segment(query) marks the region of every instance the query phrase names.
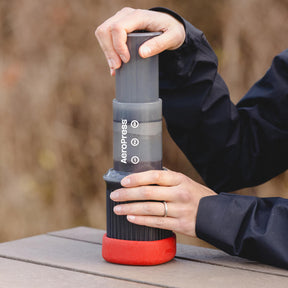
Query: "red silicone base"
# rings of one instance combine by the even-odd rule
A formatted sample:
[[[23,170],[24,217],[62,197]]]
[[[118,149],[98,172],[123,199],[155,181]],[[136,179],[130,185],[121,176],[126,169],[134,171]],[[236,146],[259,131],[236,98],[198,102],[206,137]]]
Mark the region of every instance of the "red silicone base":
[[[129,265],[155,265],[164,263],[169,261],[173,259],[176,253],[176,238],[175,234],[171,237],[165,239],[154,241],[137,241],[125,240],[110,238],[106,234],[103,236],[102,251],[102,255],[105,260],[112,263],[122,264]]]

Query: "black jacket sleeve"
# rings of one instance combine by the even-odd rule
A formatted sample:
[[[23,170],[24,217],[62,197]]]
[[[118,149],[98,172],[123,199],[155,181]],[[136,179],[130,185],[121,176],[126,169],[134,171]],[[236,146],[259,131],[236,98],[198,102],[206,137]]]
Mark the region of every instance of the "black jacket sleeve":
[[[252,87],[241,101],[236,106],[231,102],[228,89],[221,77],[217,72],[217,58],[207,41],[203,33],[184,20],[186,31],[186,41],[177,51],[166,51],[160,55],[160,95],[163,100],[163,113],[171,136],[202,177],[207,185],[216,191],[220,192],[233,191],[240,188],[258,185],[274,177],[287,169],[288,165],[288,56],[288,50],[275,57],[271,67],[264,77]]]
[[[287,169],[288,163],[288,49],[274,58],[272,65],[264,77],[253,86],[236,106],[230,101],[229,92],[223,80],[217,72],[217,59],[214,53],[202,32],[178,16],[178,20],[184,24],[186,31],[186,41],[177,51],[166,51],[160,55],[160,95],[163,100],[163,111],[167,124],[168,129],[172,137],[209,186],[217,192],[230,191],[244,187],[257,185],[266,181]],[[198,237],[231,254],[240,256],[277,266],[288,268],[288,248],[287,244],[288,234],[288,200],[279,198],[261,198],[222,193],[218,195],[201,199],[198,210],[196,228],[196,233]],[[159,10],[168,13],[168,9]]]
[[[198,237],[208,242],[218,248],[232,255],[235,255],[272,265],[288,269],[288,248],[287,244],[288,234],[288,200],[281,198],[260,198],[249,196],[245,196],[223,193],[216,196],[205,197],[200,200],[200,204],[198,210],[196,228],[196,233]]]

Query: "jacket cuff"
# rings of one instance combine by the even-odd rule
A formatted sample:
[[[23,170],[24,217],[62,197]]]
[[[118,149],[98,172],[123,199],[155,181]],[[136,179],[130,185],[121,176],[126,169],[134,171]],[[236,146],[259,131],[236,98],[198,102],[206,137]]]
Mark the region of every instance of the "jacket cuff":
[[[237,238],[239,241],[239,231],[240,231],[248,209],[254,197],[223,193],[218,194],[220,195],[204,197],[200,200],[197,214],[196,223],[196,233],[197,237],[232,255],[239,255],[241,248],[241,241],[237,242]]]

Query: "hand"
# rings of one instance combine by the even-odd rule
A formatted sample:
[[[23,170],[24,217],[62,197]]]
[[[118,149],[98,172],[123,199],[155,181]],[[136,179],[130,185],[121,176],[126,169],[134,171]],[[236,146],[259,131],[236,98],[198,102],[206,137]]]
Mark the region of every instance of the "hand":
[[[164,213],[164,204],[161,202],[138,202],[118,205],[114,207],[114,212],[118,215],[127,215],[127,220],[135,224],[170,230],[191,236],[196,236],[195,230],[196,218],[199,202],[202,197],[216,195],[212,190],[192,180],[183,174],[170,171],[155,171],[150,171],[132,174],[122,179],[121,184],[124,188],[113,191],[110,195],[111,200],[118,202],[129,201],[151,200],[166,201],[168,209],[167,217],[163,217]],[[159,185],[157,186],[148,186],[150,185]]]
[[[185,30],[183,25],[176,19],[170,15],[165,13],[146,10],[128,8],[124,8],[106,21],[96,29],[95,34],[106,57],[110,68],[111,75],[115,75],[115,69],[120,68],[122,61],[126,63],[130,60],[130,55],[126,44],[127,38],[127,34],[136,30],[145,30],[155,32],[164,32],[159,36],[155,37],[145,42],[139,49],[139,53],[141,57],[146,58],[158,54],[166,49],[171,50],[179,48],[183,43],[185,39]]]

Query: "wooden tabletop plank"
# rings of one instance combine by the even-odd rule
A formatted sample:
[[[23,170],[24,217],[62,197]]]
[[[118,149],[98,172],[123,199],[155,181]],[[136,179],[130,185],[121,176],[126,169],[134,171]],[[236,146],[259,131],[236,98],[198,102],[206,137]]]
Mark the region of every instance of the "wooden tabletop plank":
[[[105,230],[96,229],[88,227],[84,227],[80,226],[81,227],[70,228],[72,229],[67,229],[59,231],[53,231],[46,234],[50,235],[63,238],[72,239],[82,241],[84,241],[97,244],[102,244],[102,240],[103,236],[106,232]]]
[[[63,269],[58,269],[51,267],[20,261],[3,258],[0,258],[0,287],[11,288],[29,288],[33,287],[50,288],[55,287],[60,288],[83,287],[88,288],[103,287],[132,288],[138,287],[147,288],[159,287],[121,280],[94,275],[76,272]]]
[[[255,271],[263,273],[267,273],[275,275],[279,275],[283,276],[288,277],[288,272],[287,270],[262,264],[258,262],[234,256],[229,255],[222,251],[214,249],[210,249],[188,245],[177,245],[177,257],[181,259],[189,259],[193,261],[199,261],[203,263],[207,263],[237,269],[241,269],[251,271]]]
[[[288,272],[287,270],[258,263],[259,262],[251,261],[238,257],[234,257],[227,254],[219,250],[199,247],[190,245],[177,244],[177,249],[176,258],[184,259],[223,266],[237,269],[241,269],[266,273],[277,275],[288,276]],[[81,241],[85,241],[93,243],[102,244],[102,236],[106,233],[104,230],[100,230],[87,227],[77,227],[75,228],[49,233],[49,235],[66,238],[73,239]]]
[[[132,281],[143,284],[149,284],[157,286],[170,287],[202,287],[200,288],[211,287],[239,287],[286,287],[288,283],[287,277],[243,270],[191,261],[176,258],[168,263],[156,266],[129,266],[112,264],[104,261],[101,255],[101,245],[82,241],[69,239],[47,235],[41,235],[14,241],[0,244],[0,256],[18,260],[27,261],[60,269],[69,270],[73,270],[79,273],[87,273],[94,275],[111,278],[116,278],[128,281]]]

